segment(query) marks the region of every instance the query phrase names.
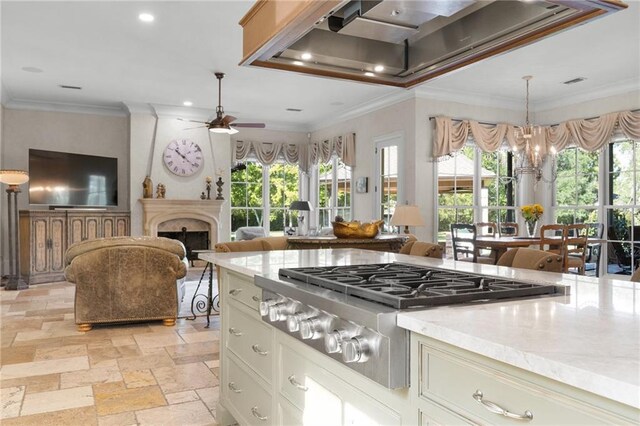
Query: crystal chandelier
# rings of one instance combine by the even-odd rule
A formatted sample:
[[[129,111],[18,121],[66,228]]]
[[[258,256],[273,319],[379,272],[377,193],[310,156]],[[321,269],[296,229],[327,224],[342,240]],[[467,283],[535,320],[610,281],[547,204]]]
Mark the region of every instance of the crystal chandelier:
[[[529,120],[529,83],[533,76],[524,76],[523,78],[526,82],[526,116],[525,125],[516,127],[514,131],[514,136],[517,141],[524,140],[524,150],[519,150],[515,145],[512,149],[515,163],[514,166],[514,176],[517,181],[523,175],[529,174],[534,176],[537,182],[542,179],[542,167],[547,153],[541,151],[541,146],[544,142],[542,127],[531,124]],[[556,151],[554,147],[549,149],[552,159],[552,180],[547,182],[554,181],[556,177],[555,166],[555,157]]]

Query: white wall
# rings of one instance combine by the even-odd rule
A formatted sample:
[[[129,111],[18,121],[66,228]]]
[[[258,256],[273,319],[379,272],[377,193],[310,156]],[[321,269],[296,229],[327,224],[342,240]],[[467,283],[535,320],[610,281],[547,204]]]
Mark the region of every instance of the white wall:
[[[156,186],[161,182],[166,186],[166,199],[199,199],[201,192],[205,190],[205,177],[210,176],[217,181],[217,171],[222,171],[221,177],[224,183],[223,196],[227,201],[222,207],[219,240],[226,241],[230,233],[229,182],[230,182],[231,144],[229,135],[209,133],[206,128],[184,130],[192,126],[173,117],[161,115],[158,120],[155,147],[152,146],[155,118],[151,112],[143,113],[135,112],[130,115],[130,138],[131,178],[130,183],[131,227],[132,235],[143,235],[142,204],[138,201],[142,196],[142,182],[151,167],[150,177],[154,186],[154,198]],[[204,157],[203,165],[193,176],[185,177],[177,176],[169,171],[164,164],[162,155],[167,145],[176,138],[192,140],[201,147]],[[212,185],[211,197],[216,198],[216,186]]]
[[[245,128],[238,128],[239,133],[232,135],[231,138],[232,143],[238,140],[243,141],[248,141],[265,142],[269,143],[278,142],[293,144],[304,144],[308,143],[307,132],[282,131],[265,129]]]

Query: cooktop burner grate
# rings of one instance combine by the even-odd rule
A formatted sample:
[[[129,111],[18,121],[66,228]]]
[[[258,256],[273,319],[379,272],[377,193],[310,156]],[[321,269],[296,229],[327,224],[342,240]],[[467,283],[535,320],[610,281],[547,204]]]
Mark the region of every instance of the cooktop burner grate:
[[[435,306],[502,299],[508,299],[543,295],[564,294],[557,286],[512,280],[399,263],[390,263],[331,267],[283,268],[279,271],[280,278],[314,285],[400,309]]]

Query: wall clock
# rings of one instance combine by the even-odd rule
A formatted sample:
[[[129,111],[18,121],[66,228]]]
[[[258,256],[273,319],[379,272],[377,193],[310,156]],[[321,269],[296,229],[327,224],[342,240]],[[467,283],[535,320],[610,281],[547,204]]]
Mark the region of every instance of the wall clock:
[[[203,163],[203,157],[201,148],[194,142],[188,139],[175,139],[170,142],[165,149],[163,155],[164,162],[169,171],[179,176],[190,176],[197,172]]]

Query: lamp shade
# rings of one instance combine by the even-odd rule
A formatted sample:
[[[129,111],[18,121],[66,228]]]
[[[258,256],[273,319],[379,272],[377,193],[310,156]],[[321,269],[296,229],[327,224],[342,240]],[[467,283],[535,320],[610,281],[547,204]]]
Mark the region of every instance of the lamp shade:
[[[391,219],[391,225],[396,226],[425,226],[424,220],[423,220],[418,207],[414,205],[400,205],[396,207],[394,213]]]
[[[238,130],[222,123],[211,123],[208,128],[210,132],[214,133],[233,134],[239,133],[238,132]]]
[[[23,184],[29,181],[29,176],[27,172],[22,170],[0,170],[0,182],[10,185],[18,185]]]
[[[296,211],[311,211],[312,207],[309,201],[296,201],[292,202],[289,208],[289,210]]]

